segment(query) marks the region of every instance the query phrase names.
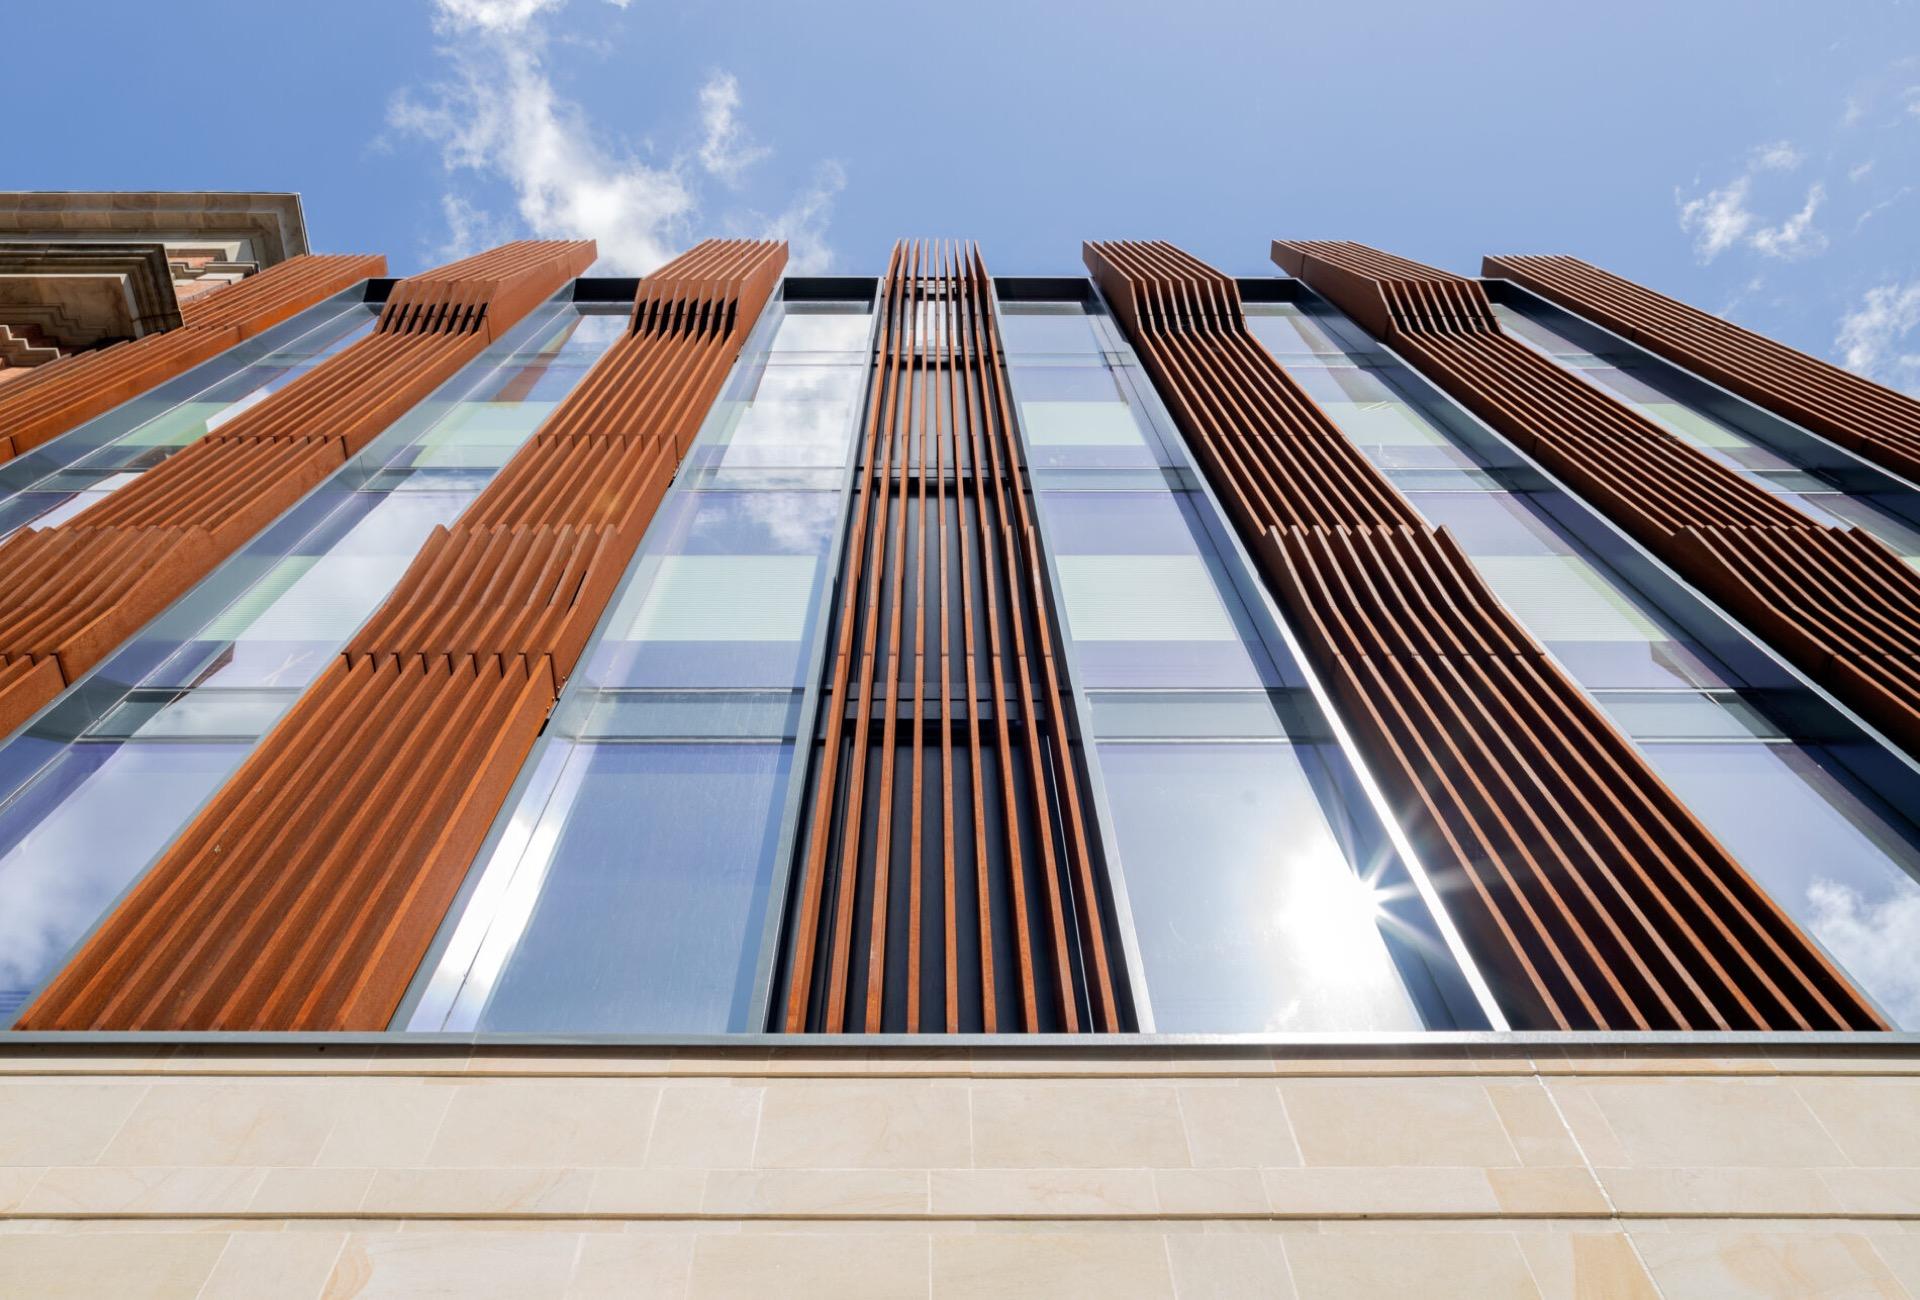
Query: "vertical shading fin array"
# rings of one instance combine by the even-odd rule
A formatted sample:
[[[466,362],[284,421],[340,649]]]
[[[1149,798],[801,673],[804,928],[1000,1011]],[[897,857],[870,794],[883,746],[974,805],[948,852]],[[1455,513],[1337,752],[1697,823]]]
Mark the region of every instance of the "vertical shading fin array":
[[[1487,256],[1482,267],[1486,276],[1509,279],[1754,402],[1908,478],[1920,479],[1920,401],[1742,328],[1571,256]]]
[[[460,292],[483,306],[461,331],[421,335],[376,332],[298,378],[80,514],[49,528],[20,530],[0,544],[0,571],[10,579],[0,590],[0,662],[56,660],[61,682],[40,673],[12,691],[4,712],[20,720],[48,701],[370,442],[384,427],[484,349],[489,338],[481,320],[492,293],[502,293],[520,309],[490,313],[501,329],[592,263],[592,243],[523,240],[427,273],[437,292]],[[263,280],[269,272],[207,295],[207,312],[222,298]]]
[[[385,274],[385,258],[377,255],[300,255],[181,304],[182,326],[169,331],[55,360],[0,388],[0,462],[21,454],[160,384],[362,280]]]
[[[375,1030],[384,1029],[679,463],[786,264],[785,244],[709,240],[641,283],[629,332],[614,344],[451,527],[436,528],[393,592],[22,1017],[20,1028]],[[458,278],[397,298],[388,338],[435,337],[501,317],[499,298],[469,293]]]
[[[824,727],[790,904],[781,1024],[787,1031],[1027,1032],[1123,1029],[1110,927],[1103,914],[1103,863],[1088,830],[1093,811],[1065,731],[1063,668],[1055,656],[1048,587],[1031,517],[986,269],[975,246],[921,241],[895,245],[884,283],[875,367],[823,688]]]
[[[1805,672],[1915,754],[1920,754],[1920,574],[1868,533],[1822,525],[1501,330],[1480,284],[1351,242],[1275,242],[1274,259],[1394,346],[1430,379],[1611,516],[1638,540],[1747,623]],[[1435,311],[1436,303],[1459,304],[1457,310]]]
[[[1884,1027],[1876,1012],[1685,808],[1633,748],[1500,603],[1449,534],[1430,528],[1249,332],[1234,281],[1166,243],[1089,243],[1085,259],[1326,681],[1430,870],[1447,891],[1447,905],[1475,959],[1494,980],[1516,1029],[1859,1029]],[[1433,296],[1418,308],[1433,321],[1489,319],[1471,297]]]

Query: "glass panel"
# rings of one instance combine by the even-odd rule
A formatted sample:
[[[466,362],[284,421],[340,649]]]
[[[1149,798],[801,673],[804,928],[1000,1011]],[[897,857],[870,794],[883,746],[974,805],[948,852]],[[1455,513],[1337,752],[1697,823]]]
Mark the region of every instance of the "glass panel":
[[[1157,493],[1040,492],[1055,560],[1065,626],[1076,647],[1075,672],[1085,686],[1279,686],[1279,677],[1185,495],[1168,489]]]
[[[682,492],[670,499],[649,530],[647,542],[603,635],[589,654],[583,680],[594,686],[798,687],[803,684],[806,648],[825,573],[825,559],[841,520],[841,499],[836,493],[736,492]]]
[[[814,352],[864,353],[869,345],[871,330],[871,313],[864,304],[848,302],[787,302],[770,346],[773,353]]]
[[[1410,492],[1406,496],[1432,524],[1446,529],[1474,561],[1475,568],[1521,623],[1554,654],[1575,678],[1590,689],[1729,685],[1725,670],[1699,647],[1669,630],[1653,606],[1565,535],[1522,494],[1506,492],[1464,493]]]
[[[1025,354],[1098,354],[1103,350],[1092,321],[1078,304],[1055,304],[1013,303],[1000,306],[999,323],[1003,349],[1009,357]]]
[[[1920,853],[1912,847],[1912,827],[1896,827],[1849,790],[1820,762],[1816,748],[1785,745],[1664,743],[1645,745],[1642,750],[1709,828],[1798,923],[1812,934],[1902,1029],[1920,1029],[1920,964],[1913,959],[1920,936]]]
[[[11,494],[0,478],[0,538],[28,523],[45,528],[75,517],[185,446],[195,442],[370,333],[377,320],[377,308],[357,303],[318,307],[300,319],[314,319],[313,326],[278,349],[237,366],[231,357],[217,357],[188,373],[187,381],[208,374],[217,377],[191,397],[162,406],[156,414],[116,434],[113,427],[125,427],[129,410],[140,410],[140,398],[37,449],[35,461],[67,462],[36,481],[21,481]],[[234,352],[243,354],[249,346],[243,343]]]
[[[459,428],[477,407],[505,411],[523,400],[511,394],[531,395],[557,355],[585,359],[593,350],[581,335],[610,340],[619,329],[581,329],[573,308],[544,309],[527,328],[527,344],[512,351],[496,346],[466,367],[450,383],[463,399],[425,407],[323,484],[102,665],[61,707],[64,725],[87,736],[60,749],[45,769],[17,792],[0,790],[0,912],[11,910],[32,933],[23,937],[0,925],[0,961],[28,974],[55,960],[188,821],[204,800],[397,582],[434,526],[454,520],[494,474],[492,467],[420,475],[434,490],[382,491],[386,480],[373,473],[380,465],[404,462],[421,448],[450,444],[445,426]],[[14,756],[46,742],[18,735],[0,752],[0,771],[15,770]],[[10,877],[23,881],[18,909],[6,893]],[[550,410],[553,401],[524,396],[531,412]],[[474,393],[491,393],[492,402],[473,402]],[[43,919],[57,904],[60,922]]]
[[[590,642],[524,775],[520,794],[499,814],[497,846],[475,866],[466,900],[447,917],[444,949],[427,974],[409,1028],[576,1034],[747,1031],[775,857],[780,850],[806,673],[835,537],[843,524],[849,443],[865,380],[865,365],[814,365],[818,357],[864,352],[872,317],[860,304],[785,304],[771,350],[740,361],[630,565],[610,613]],[[803,481],[830,482],[833,491],[787,491],[795,466],[829,465]]]
[[[1356,875],[1323,813],[1293,745],[1101,744],[1100,759],[1125,860],[1128,893],[1158,1028],[1164,1032],[1416,1030],[1424,1027],[1382,939],[1381,884]]]
[[[1165,461],[1150,422],[1129,400],[1115,373],[1107,366],[1014,366],[1009,369],[1032,465],[1036,470],[1055,467],[1112,467],[1151,466]]]
[[[1636,740],[1705,739],[1734,739],[1747,740],[1781,738],[1784,733],[1753,704],[1732,692],[1649,692],[1595,691],[1593,697],[1619,727]]]
[[[11,1018],[94,923],[102,907],[128,885],[248,752],[246,744],[80,744],[69,747],[28,786],[0,808],[0,1019]]]
[[[446,1028],[506,1032],[708,1032],[749,1029],[746,1021],[791,750],[788,745],[569,744],[558,786],[511,875]]]
[[[780,466],[840,466],[845,462],[853,433],[853,414],[862,395],[863,369],[857,366],[767,365],[744,381],[736,380],[715,410],[725,423],[708,438],[698,459],[700,464],[737,468]]]
[[[1527,341],[1537,348],[1550,354],[1566,357],[1588,356],[1585,348],[1506,304],[1494,303],[1493,307],[1497,319],[1504,328]]]
[[[1319,321],[1308,315],[1297,305],[1289,303],[1247,304],[1244,309],[1246,321],[1251,331],[1269,351],[1278,356],[1324,354],[1340,354],[1343,350]]]

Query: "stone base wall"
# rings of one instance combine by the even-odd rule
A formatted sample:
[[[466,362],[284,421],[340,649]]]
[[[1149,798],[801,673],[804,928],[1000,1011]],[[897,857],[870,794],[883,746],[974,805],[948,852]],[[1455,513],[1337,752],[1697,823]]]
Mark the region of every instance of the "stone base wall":
[[[1118,1051],[577,1050],[82,1050],[0,1047],[0,1295],[11,1296],[971,1296],[1410,1296],[1433,1297],[1920,1296],[1920,1057],[1910,1052],[1674,1054],[1431,1051],[1369,1055],[1159,1048]]]

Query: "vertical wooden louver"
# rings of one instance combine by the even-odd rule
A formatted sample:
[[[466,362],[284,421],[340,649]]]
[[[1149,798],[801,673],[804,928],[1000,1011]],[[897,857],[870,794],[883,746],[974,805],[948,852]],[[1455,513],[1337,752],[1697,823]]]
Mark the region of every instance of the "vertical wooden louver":
[[[787,1031],[1113,1031],[1122,1027],[1087,795],[1068,749],[1061,668],[1054,657],[1047,584],[1033,528],[986,271],[975,247],[915,242],[895,246],[884,285],[875,367],[823,692],[824,733],[792,895],[782,1024]]]
[[[1403,354],[1434,382],[1561,477],[1675,569],[1739,617],[1805,672],[1915,754],[1920,754],[1920,574],[1867,532],[1823,525],[1501,330],[1481,284],[1354,243],[1309,241],[1274,243],[1274,258]]]
[[[127,400],[141,394],[363,279],[385,274],[385,258],[377,255],[301,255],[181,304],[181,327],[97,350],[60,358],[0,387],[0,462],[28,451]]]
[[[1920,400],[1872,382],[1570,256],[1489,256],[1482,265],[1485,276],[1509,279],[1752,401],[1902,475],[1920,480]]]
[[[243,412],[92,507],[50,528],[23,528],[0,545],[0,668],[19,660],[57,663],[59,683],[44,673],[12,679],[0,676],[0,735],[12,729],[185,592],[252,536],[367,445],[383,428],[486,347],[493,337],[592,263],[592,243],[524,240],[401,282],[374,332]],[[269,274],[209,294],[194,316],[226,319],[214,310],[221,300]],[[439,314],[424,325],[419,303],[458,299],[460,315]]]
[[[20,1028],[376,1030],[386,1027],[501,804],[786,261],[785,244],[709,240],[641,282],[628,333],[616,342],[452,526],[436,528],[392,594],[23,1016]],[[393,302],[396,332],[474,318],[474,298],[456,281]]]
[[[1856,1029],[1884,1027],[1877,1014],[1654,774],[1633,748],[1500,603],[1449,534],[1431,528],[1248,331],[1235,282],[1165,243],[1089,243],[1086,260],[1336,699],[1444,895],[1471,953],[1494,982],[1511,1023],[1522,1029]]]

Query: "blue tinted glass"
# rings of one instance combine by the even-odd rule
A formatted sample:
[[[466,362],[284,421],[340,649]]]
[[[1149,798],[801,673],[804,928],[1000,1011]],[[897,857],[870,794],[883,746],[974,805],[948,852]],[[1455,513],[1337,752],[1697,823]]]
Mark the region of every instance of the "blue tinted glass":
[[[1054,556],[1064,621],[1075,648],[1074,673],[1088,687],[1155,686],[1238,687],[1280,685],[1281,679],[1184,493],[1168,492],[1042,492],[1046,525]]]
[[[47,466],[53,471],[33,480],[18,466],[0,470],[0,537],[27,523],[46,528],[80,514],[182,448],[216,429],[370,333],[378,318],[376,309],[358,303],[345,306],[323,305],[298,318],[316,323],[277,349],[235,367],[234,357],[249,350],[246,344],[189,372],[182,382],[200,381],[205,386],[183,398],[149,393],[41,447],[28,463]],[[178,383],[163,386],[164,392],[177,392]]]
[[[1123,856],[1127,888],[1158,1030],[1169,1032],[1419,1030],[1426,1023],[1410,999],[1382,934],[1395,923],[1388,910],[1390,886],[1358,876],[1329,825],[1294,746],[1281,744],[1107,744],[1100,746],[1100,758]]]
[[[97,919],[103,902],[116,896],[171,839],[175,831],[245,756],[247,745],[162,743],[72,745],[30,784],[0,808],[0,1023],[12,1017]]]
[[[797,687],[801,684],[828,552],[842,517],[838,492],[681,492],[670,499],[649,531],[646,544],[598,644],[589,653],[584,681],[597,686]]]
[[[1920,934],[1920,855],[1911,844],[1911,828],[1898,828],[1849,790],[1819,759],[1817,750],[1789,745],[1662,743],[1642,745],[1642,752],[1784,910],[1808,931],[1902,1029],[1920,1029],[1920,963],[1914,959]]]
[[[573,746],[558,785],[491,921],[446,1027],[500,1031],[651,1032],[742,1030],[747,1016],[791,750],[787,745],[587,744]]]

